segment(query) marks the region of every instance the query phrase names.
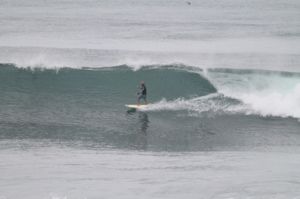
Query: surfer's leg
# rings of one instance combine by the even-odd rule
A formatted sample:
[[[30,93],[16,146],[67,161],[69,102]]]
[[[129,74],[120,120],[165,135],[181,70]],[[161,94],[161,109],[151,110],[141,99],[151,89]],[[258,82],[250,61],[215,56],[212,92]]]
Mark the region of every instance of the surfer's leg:
[[[142,95],[138,95],[137,100],[137,105],[140,105],[140,101],[142,97]]]

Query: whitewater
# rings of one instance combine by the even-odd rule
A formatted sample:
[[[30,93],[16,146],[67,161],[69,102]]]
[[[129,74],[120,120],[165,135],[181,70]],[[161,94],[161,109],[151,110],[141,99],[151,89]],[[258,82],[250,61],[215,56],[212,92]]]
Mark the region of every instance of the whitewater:
[[[0,0],[0,199],[21,198],[35,199],[146,198],[195,198],[212,199],[245,198],[300,199],[300,155],[300,3],[296,0],[260,0],[248,1],[244,0],[214,1],[194,0],[190,1],[176,0],[56,0],[52,1],[38,0]],[[139,111],[130,111],[123,105],[136,103],[137,86],[141,80],[146,82],[149,105]]]

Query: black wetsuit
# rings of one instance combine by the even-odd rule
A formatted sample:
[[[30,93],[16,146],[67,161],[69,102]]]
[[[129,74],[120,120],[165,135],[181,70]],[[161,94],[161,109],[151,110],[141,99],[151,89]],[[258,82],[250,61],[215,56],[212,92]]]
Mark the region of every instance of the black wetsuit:
[[[140,91],[138,93],[138,103],[142,98],[145,102],[146,101],[147,93],[147,89],[145,85],[143,83],[140,87]]]
[[[143,84],[141,87],[141,92],[142,90],[141,94],[146,96],[147,94],[147,89],[145,85]]]

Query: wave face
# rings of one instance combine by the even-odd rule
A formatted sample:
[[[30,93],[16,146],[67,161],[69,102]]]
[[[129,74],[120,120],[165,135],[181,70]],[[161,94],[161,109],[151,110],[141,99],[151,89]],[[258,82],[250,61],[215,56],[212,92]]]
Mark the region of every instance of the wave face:
[[[52,112],[52,105],[59,109],[70,105],[77,106],[76,109],[97,107],[108,111],[114,107],[121,107],[125,104],[136,102],[136,93],[138,84],[142,79],[147,83],[148,91],[148,99],[152,104],[144,111],[156,111],[171,110],[175,111],[184,110],[192,114],[237,114],[282,117],[289,117],[300,118],[300,75],[295,73],[247,70],[219,69],[202,70],[198,68],[179,65],[147,66],[137,70],[133,70],[125,65],[115,67],[96,69],[91,68],[79,69],[63,68],[59,70],[47,69],[32,69],[17,68],[12,65],[1,64],[1,75],[2,105],[4,109],[9,104],[18,104],[20,115],[24,115],[27,110],[43,114],[47,111]],[[28,109],[22,109],[22,104]]]
[[[216,92],[215,87],[205,78],[200,75],[176,66],[149,67],[145,67],[139,70],[135,71],[125,65],[110,68],[94,69],[90,68],[82,69],[63,68],[58,70],[44,69],[17,68],[11,65],[0,65],[2,83],[2,87],[6,92],[17,90],[21,92],[38,96],[44,93],[48,95],[63,95],[67,93],[82,96],[86,98],[96,98],[101,101],[107,98],[114,104],[135,102],[135,95],[139,82],[143,80],[149,84],[148,88],[149,92],[149,100],[156,101],[161,99],[191,98],[194,96],[202,96]]]

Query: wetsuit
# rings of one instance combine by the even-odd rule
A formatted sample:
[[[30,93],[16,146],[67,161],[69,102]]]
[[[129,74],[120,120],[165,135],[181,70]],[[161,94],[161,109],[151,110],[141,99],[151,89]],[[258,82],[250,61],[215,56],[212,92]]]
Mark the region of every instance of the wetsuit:
[[[138,93],[138,101],[139,103],[142,98],[145,102],[146,101],[147,93],[147,89],[145,85],[146,84],[142,84],[140,87],[140,91]]]

